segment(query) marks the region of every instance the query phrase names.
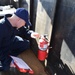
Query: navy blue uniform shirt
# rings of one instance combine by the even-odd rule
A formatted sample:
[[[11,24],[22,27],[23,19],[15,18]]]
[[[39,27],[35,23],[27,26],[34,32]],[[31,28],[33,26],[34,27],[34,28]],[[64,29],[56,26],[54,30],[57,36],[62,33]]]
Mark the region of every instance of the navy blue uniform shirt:
[[[31,38],[30,37],[30,33],[31,34],[27,28],[25,26],[20,28],[17,30],[16,28],[12,27],[12,26],[8,20],[7,17],[11,16],[10,15],[6,15],[5,17],[4,15],[4,18],[0,20],[0,61],[2,61],[3,60],[4,62],[4,57],[5,59],[6,55],[8,55],[8,53],[6,52],[10,51],[13,41],[15,36],[18,35],[23,37],[27,39]],[[5,56],[4,56],[4,55],[5,55]]]

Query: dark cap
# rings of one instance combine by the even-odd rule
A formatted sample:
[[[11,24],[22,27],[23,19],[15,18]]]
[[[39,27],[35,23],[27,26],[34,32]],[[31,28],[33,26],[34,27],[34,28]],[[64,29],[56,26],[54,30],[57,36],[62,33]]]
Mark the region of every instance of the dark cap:
[[[31,26],[31,25],[30,21],[28,17],[29,15],[27,10],[24,9],[26,8],[17,8],[16,12],[14,14],[25,21],[27,25]]]

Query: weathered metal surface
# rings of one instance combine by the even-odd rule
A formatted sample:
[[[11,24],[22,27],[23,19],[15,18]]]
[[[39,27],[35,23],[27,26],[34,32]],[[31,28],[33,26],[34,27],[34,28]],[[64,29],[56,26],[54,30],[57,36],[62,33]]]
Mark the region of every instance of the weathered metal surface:
[[[55,58],[61,58],[62,61],[66,64],[67,64],[68,68],[69,66],[73,73],[74,71],[75,73],[75,0],[58,0],[58,5],[57,6],[55,19],[53,31],[52,40],[51,44],[52,46],[53,53],[56,57]],[[51,56],[49,53],[49,62],[50,60],[50,56]],[[54,59],[55,60],[53,60],[54,64],[57,59],[56,60]],[[55,57],[53,57],[51,58],[53,59]]]

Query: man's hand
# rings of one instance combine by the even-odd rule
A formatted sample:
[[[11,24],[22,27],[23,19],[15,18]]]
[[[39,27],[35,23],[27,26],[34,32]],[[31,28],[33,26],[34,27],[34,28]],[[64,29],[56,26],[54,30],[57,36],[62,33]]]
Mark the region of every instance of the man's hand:
[[[40,37],[39,33],[36,32],[32,32],[31,34],[31,38],[39,38]]]

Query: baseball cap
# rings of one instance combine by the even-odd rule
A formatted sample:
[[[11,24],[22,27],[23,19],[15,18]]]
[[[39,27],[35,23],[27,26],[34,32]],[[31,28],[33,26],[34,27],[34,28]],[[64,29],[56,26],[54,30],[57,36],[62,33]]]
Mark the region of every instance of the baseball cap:
[[[31,26],[30,20],[28,16],[29,16],[28,13],[28,11],[24,8],[17,8],[15,13],[14,14],[25,21],[27,25]]]

